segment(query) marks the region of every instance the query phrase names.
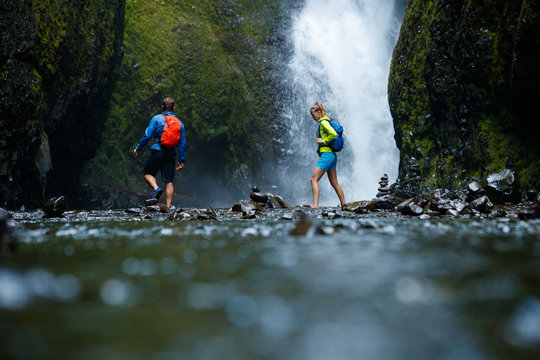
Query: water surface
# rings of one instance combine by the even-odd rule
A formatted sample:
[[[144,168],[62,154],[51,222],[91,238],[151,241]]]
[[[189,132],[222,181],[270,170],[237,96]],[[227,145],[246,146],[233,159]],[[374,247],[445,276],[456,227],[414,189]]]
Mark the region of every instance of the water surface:
[[[508,219],[462,220],[445,218],[424,220],[373,214],[365,217],[329,219],[322,211],[312,212],[313,226],[306,236],[289,235],[298,222],[279,220],[285,210],[254,220],[243,220],[227,212],[217,210],[220,220],[171,222],[154,216],[152,220],[118,211],[71,213],[60,219],[41,220],[40,214],[14,214],[26,227],[18,233],[19,251],[0,259],[0,358],[22,359],[368,359],[531,359],[540,356],[540,222]]]

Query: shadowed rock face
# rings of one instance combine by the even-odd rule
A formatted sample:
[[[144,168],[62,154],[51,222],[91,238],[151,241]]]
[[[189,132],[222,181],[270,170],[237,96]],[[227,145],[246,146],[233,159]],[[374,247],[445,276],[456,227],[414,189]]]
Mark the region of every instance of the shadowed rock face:
[[[125,0],[62,0],[58,1],[1,1],[0,9],[0,137],[0,204],[10,207],[39,207],[46,194],[57,195],[72,192],[77,185],[83,162],[92,157],[102,136],[102,126],[108,110],[111,92],[115,81],[115,69],[121,62]]]
[[[480,178],[507,168],[514,171],[523,188],[538,188],[540,181],[540,148],[534,134],[535,95],[540,89],[540,69],[535,65],[540,55],[540,2],[526,0],[473,2],[448,0],[430,2],[411,0],[408,4],[399,39],[394,52],[389,80],[389,102],[394,121],[396,143],[400,151],[399,179],[405,183],[410,166],[418,163],[425,187],[455,187],[468,178]]]

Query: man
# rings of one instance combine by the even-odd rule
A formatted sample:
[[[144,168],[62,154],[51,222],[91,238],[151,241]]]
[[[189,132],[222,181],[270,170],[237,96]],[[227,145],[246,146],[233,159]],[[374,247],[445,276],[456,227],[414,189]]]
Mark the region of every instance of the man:
[[[162,137],[167,116],[170,120],[169,116],[175,117],[173,112],[175,108],[175,100],[171,97],[166,97],[163,101],[162,108],[164,113],[153,116],[146,130],[139,143],[133,151],[134,156],[139,156],[139,152],[154,136],[154,142],[151,147],[151,154],[146,163],[143,169],[144,178],[154,191],[152,198],[158,200],[164,191],[158,186],[155,176],[160,169],[162,180],[165,184],[166,202],[166,206],[170,209],[174,192],[173,181],[176,169],[177,171],[183,168],[186,155],[186,137],[185,128],[182,122],[180,122],[180,138],[176,146],[168,147],[162,145]],[[178,149],[178,164],[176,164],[176,149]]]

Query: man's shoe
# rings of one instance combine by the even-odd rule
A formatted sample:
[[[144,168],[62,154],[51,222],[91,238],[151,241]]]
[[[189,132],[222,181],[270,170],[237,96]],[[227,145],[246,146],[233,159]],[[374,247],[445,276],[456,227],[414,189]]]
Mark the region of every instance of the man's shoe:
[[[154,193],[152,194],[152,198],[159,199],[162,194],[163,194],[163,190],[162,189],[158,187]]]

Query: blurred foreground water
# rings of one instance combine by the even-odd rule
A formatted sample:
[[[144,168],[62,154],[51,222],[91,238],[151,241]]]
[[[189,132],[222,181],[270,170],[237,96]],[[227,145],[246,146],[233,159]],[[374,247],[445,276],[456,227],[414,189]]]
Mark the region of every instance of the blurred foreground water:
[[[327,219],[320,210],[310,212],[317,230],[305,236],[290,236],[298,222],[279,220],[284,210],[256,220],[242,220],[227,212],[218,210],[221,221],[150,221],[118,211],[75,213],[59,219],[41,219],[41,214],[18,213],[13,215],[25,226],[17,235],[19,246],[17,253],[0,258],[0,359],[420,359],[531,359],[540,357],[540,221],[522,221],[504,218],[479,220],[421,219],[371,215],[359,218]]]

